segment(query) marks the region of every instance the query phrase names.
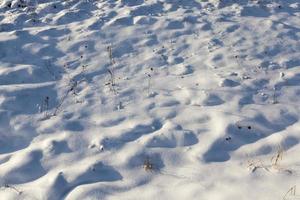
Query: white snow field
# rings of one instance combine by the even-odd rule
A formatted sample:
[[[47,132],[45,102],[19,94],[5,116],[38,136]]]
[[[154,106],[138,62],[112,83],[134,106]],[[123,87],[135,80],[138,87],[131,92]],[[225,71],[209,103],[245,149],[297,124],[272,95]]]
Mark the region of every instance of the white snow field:
[[[0,200],[254,200],[300,200],[300,153],[300,0],[43,0],[0,0]]]

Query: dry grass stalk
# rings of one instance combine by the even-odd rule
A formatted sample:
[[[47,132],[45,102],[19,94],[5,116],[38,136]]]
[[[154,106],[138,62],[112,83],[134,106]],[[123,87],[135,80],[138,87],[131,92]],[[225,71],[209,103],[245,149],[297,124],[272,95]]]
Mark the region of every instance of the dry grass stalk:
[[[149,172],[150,170],[150,172],[154,170],[154,164],[150,162],[150,160],[151,159],[147,158],[146,159],[144,162],[143,167],[145,171]]]
[[[282,199],[283,200],[299,200],[300,198],[300,196],[298,195],[296,195],[296,185],[295,185],[289,189],[285,194]]]
[[[280,160],[281,162],[283,158],[284,148],[283,150],[282,146],[279,146],[277,150],[276,155],[275,155],[271,158],[271,162],[273,167],[279,167]]]
[[[20,195],[22,194],[22,191],[19,190],[15,187],[11,185],[5,184],[6,185],[2,186],[3,188],[10,189],[14,191]]]

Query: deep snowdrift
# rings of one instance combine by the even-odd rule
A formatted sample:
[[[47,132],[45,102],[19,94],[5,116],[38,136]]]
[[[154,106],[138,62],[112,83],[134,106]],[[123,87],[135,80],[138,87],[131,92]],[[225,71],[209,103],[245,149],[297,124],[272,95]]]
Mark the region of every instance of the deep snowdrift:
[[[149,199],[253,200],[298,199],[296,187],[300,185],[299,175],[300,165],[300,122],[300,2],[296,0],[144,0],[73,0],[63,1],[41,0],[1,0],[0,11],[0,199],[43,199],[47,200],[116,199]]]

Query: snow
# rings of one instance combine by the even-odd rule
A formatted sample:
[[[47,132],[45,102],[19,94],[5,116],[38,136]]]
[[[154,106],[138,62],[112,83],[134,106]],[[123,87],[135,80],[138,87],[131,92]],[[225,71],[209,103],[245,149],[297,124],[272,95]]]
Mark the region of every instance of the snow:
[[[270,200],[279,199],[292,200],[299,199],[297,188],[299,184],[300,118],[300,2],[296,0],[100,0],[74,0],[62,1],[40,0],[0,0],[0,9],[0,200],[26,200],[137,199],[187,199],[218,200],[237,199],[242,200],[259,199]]]

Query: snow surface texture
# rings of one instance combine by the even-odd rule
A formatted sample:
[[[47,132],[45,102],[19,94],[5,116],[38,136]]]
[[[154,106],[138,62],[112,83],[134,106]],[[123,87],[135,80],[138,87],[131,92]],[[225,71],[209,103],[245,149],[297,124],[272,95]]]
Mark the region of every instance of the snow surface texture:
[[[181,199],[222,200],[254,200],[299,199],[296,188],[300,186],[300,122],[300,0],[88,0],[70,0],[66,1],[42,0],[1,0],[0,13],[0,199],[67,200],[97,199],[126,200]]]

